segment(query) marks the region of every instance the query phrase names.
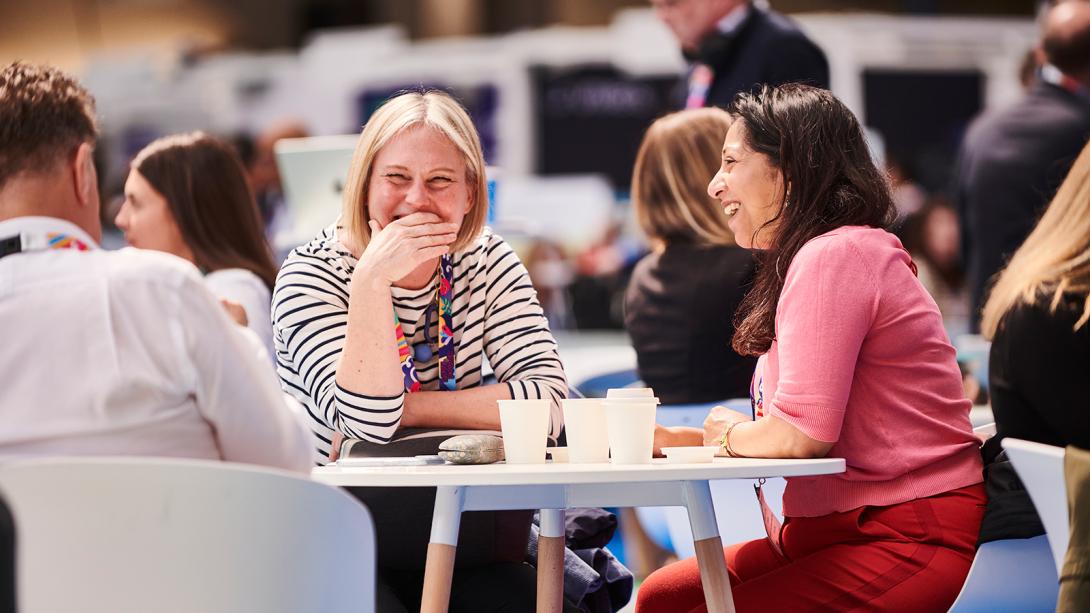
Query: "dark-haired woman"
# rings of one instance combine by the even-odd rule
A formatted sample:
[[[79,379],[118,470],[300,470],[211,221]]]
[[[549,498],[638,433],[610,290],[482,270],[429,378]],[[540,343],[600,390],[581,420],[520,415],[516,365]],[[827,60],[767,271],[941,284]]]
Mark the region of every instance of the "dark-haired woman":
[[[739,245],[762,252],[754,288],[740,306],[733,347],[743,355],[763,355],[756,369],[758,420],[717,406],[702,429],[659,429],[656,445],[719,444],[724,455],[781,458],[843,457],[847,462],[844,474],[789,479],[783,502],[785,525],[767,538],[729,547],[725,550],[737,611],[945,611],[957,596],[971,563],[985,500],[978,447],[971,430],[958,367],[938,309],[916,277],[914,264],[897,239],[885,229],[895,213],[888,185],[873,164],[857,120],[845,106],[826,91],[793,84],[737,97],[730,111],[735,120],[725,138],[721,168],[709,184],[709,193],[721,202]],[[657,571],[639,589],[638,612],[706,610],[696,560],[687,560]]]
[[[159,138],[141,150],[134,159],[125,186],[125,200],[114,221],[132,246],[170,253],[192,262],[206,275],[205,280],[213,293],[225,301],[232,317],[255,333],[274,359],[270,310],[271,291],[278,271],[264,238],[261,220],[238,155],[229,144],[201,132]]]

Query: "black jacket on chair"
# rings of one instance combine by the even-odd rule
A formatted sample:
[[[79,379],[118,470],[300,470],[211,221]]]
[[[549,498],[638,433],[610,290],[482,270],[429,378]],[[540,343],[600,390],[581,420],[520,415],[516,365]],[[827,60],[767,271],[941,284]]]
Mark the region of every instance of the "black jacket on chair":
[[[963,142],[955,191],[961,231],[961,246],[970,294],[971,329],[978,331],[980,314],[991,279],[1025,240],[1066,175],[1071,165],[1090,137],[1090,99],[1043,81],[1035,85],[1021,101],[1011,107],[982,117],[973,124]]]
[[[703,40],[699,51],[688,59],[709,65],[715,73],[704,106],[726,107],[738,92],[747,92],[762,84],[773,86],[791,82],[800,82],[824,88],[829,88],[829,67],[823,51],[805,35],[792,20],[778,13],[761,10],[751,6],[748,14],[740,25],[730,33],[716,33]]]

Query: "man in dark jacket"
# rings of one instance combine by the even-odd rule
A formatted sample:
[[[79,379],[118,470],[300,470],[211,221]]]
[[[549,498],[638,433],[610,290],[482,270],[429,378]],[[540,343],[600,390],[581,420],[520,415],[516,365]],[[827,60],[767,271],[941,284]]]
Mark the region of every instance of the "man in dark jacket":
[[[673,32],[686,58],[692,63],[687,83],[685,108],[697,108],[705,106],[727,106],[738,92],[749,91],[761,84],[773,86],[790,82],[801,82],[824,88],[829,87],[829,68],[823,52],[789,19],[783,15],[756,7],[753,2],[746,0],[651,0],[657,15]]]
[[[1043,62],[1037,81],[1021,101],[1011,107],[979,118],[971,127],[962,145],[956,188],[956,195],[962,235],[962,256],[966,267],[970,294],[971,329],[976,332],[991,280],[1028,235],[1058,188],[1075,158],[1090,137],[1090,2],[1072,1],[1059,4],[1045,13],[1039,52]]]

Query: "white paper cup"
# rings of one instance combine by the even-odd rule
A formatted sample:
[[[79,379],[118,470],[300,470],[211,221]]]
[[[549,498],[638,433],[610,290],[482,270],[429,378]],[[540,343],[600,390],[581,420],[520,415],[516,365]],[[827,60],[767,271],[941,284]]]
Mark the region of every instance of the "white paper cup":
[[[498,400],[506,463],[511,464],[540,464],[546,461],[545,453],[549,429],[550,411],[550,400]]]
[[[567,447],[549,447],[548,450],[553,463],[569,463],[569,453]]]
[[[611,388],[607,390],[607,399],[640,398],[654,398],[654,393],[652,388],[644,387],[626,387],[624,388]]]
[[[609,445],[606,416],[603,399],[564,399],[562,401],[569,459],[573,463],[609,463]]]
[[[606,399],[604,403],[606,413],[611,462],[617,464],[647,464],[651,462],[653,451],[656,412],[659,401],[653,398],[616,398]]]

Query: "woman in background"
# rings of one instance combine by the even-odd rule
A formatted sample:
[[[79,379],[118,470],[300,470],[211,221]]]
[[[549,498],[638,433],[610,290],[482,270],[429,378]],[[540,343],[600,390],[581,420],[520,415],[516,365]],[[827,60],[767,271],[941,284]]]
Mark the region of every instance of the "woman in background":
[[[986,445],[985,456],[998,454],[1000,441],[1007,436],[1058,446],[1073,445],[1090,450],[1090,417],[1085,380],[1090,368],[1090,194],[1090,145],[1084,148],[1041,219],[998,278],[983,311],[982,333],[992,341],[988,374],[997,433]]]
[[[904,244],[918,267],[918,277],[931,296],[935,299],[951,339],[968,332],[969,324],[969,302],[967,286],[959,258],[959,224],[956,212],[945,198],[937,196],[926,201],[922,208],[905,220],[903,230]]]
[[[754,260],[748,251],[737,247],[721,206],[706,193],[706,180],[718,168],[723,136],[731,124],[730,116],[719,108],[705,108],[671,113],[650,125],[636,157],[632,183],[632,200],[639,225],[652,243],[653,251],[637,264],[625,295],[625,325],[636,351],[640,377],[665,404],[705,403],[747,396],[756,359],[736,353],[730,343],[734,333],[733,316],[754,276]]]
[[[192,262],[205,274],[205,279],[212,292],[227,303],[227,309],[234,319],[255,332],[275,363],[270,314],[270,297],[277,269],[263,234],[262,222],[237,152],[225,142],[201,132],[159,138],[139,152],[132,162],[125,188],[125,200],[114,221],[131,246],[167,252]]]

